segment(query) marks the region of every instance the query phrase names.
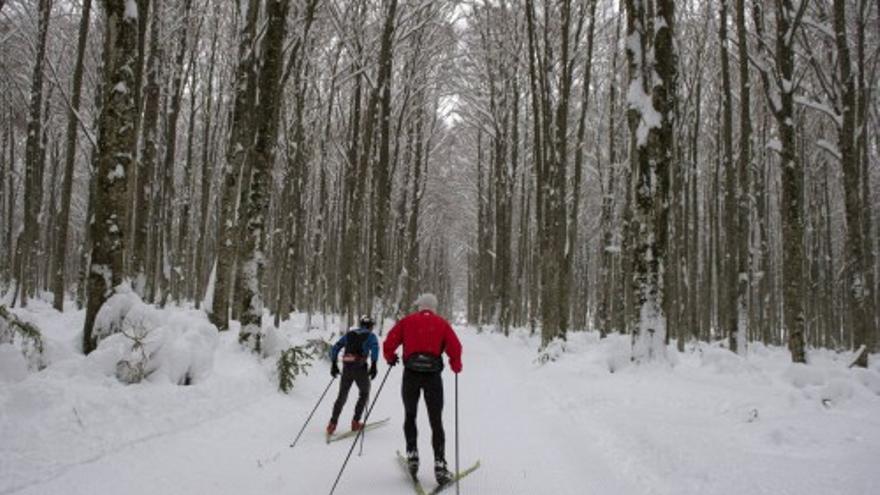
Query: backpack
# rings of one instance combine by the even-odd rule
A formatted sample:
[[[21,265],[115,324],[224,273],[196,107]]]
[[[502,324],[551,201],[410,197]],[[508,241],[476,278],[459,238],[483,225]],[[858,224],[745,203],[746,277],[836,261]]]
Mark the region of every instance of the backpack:
[[[360,332],[352,330],[346,336],[346,342],[344,347],[343,362],[362,362],[367,360],[367,354],[365,347],[366,343],[370,335],[370,332]]]

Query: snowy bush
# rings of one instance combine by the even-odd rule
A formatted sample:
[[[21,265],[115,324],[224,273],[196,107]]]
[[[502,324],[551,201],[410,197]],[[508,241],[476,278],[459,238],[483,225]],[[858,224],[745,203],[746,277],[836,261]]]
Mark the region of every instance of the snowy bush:
[[[309,361],[312,359],[312,355],[301,346],[295,346],[282,351],[277,362],[277,370],[279,382],[279,390],[284,393],[288,393],[292,389],[296,377],[301,374],[307,374],[307,368],[311,365]]]
[[[630,342],[625,336],[617,334],[618,335],[609,335],[605,340],[605,364],[609,372],[613,373],[631,365],[633,361],[632,356],[632,347]]]
[[[540,350],[536,359],[537,363],[541,364],[545,364],[548,362],[555,362],[565,353],[566,349],[565,341],[557,338],[552,340],[547,346]]]
[[[304,346],[313,357],[329,361],[329,356],[332,345],[330,342],[322,339],[309,339]]]
[[[274,327],[269,327],[264,333],[261,344],[262,357],[270,357],[275,356],[287,349],[290,345],[289,341],[279,330]]]
[[[258,354],[263,357],[267,357],[269,355],[264,352],[263,342],[265,335],[265,331],[258,325],[251,324],[249,325],[244,325],[239,332],[238,337],[238,341],[240,345],[249,350]]]
[[[44,368],[46,364],[44,357],[44,348],[42,336],[40,330],[32,324],[21,320],[4,306],[0,305],[0,344],[8,344],[19,351],[23,356],[28,368],[32,370],[38,370]]]
[[[125,384],[139,383],[151,373],[146,370],[149,360],[145,341],[149,334],[149,330],[141,323],[129,325],[128,329],[124,328],[120,331],[121,335],[130,340],[131,343],[126,356],[117,362],[115,375],[118,380]]]
[[[168,325],[154,330],[156,346],[149,369],[151,372],[150,381],[165,381],[169,383],[181,385],[188,385],[202,381],[213,371],[214,354],[218,343],[218,335],[216,328],[203,321],[198,324],[185,327]]]
[[[143,309],[145,305],[140,298],[132,289],[128,283],[122,283],[114,289],[113,295],[101,306],[96,317],[92,334],[93,344],[97,345],[104,339],[121,331],[126,318],[133,308],[139,308],[139,318],[144,318]]]
[[[125,288],[109,299],[98,313],[103,332],[108,332],[99,342],[97,349],[87,357],[89,362],[103,374],[115,376],[121,383],[132,384],[145,380],[183,385],[188,385],[200,381],[209,375],[213,368],[214,355],[218,342],[218,331],[200,313],[175,310],[158,310],[142,302],[128,287],[120,286]]]

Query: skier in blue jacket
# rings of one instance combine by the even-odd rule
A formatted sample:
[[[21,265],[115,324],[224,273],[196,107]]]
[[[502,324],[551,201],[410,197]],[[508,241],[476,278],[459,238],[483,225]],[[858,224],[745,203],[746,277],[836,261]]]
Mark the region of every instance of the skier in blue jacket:
[[[338,396],[333,406],[332,415],[326,429],[327,436],[335,432],[339,416],[346,401],[352,383],[356,383],[359,391],[358,397],[351,426],[352,431],[360,430],[365,425],[360,421],[369,396],[370,382],[377,374],[377,363],[379,355],[379,346],[377,337],[372,332],[375,322],[371,316],[365,315],[360,318],[359,326],[350,330],[337,341],[330,351],[331,369],[331,374],[334,378],[340,375],[340,370],[337,363],[339,352],[344,349],[342,374]],[[367,364],[368,355],[372,362],[368,370]]]

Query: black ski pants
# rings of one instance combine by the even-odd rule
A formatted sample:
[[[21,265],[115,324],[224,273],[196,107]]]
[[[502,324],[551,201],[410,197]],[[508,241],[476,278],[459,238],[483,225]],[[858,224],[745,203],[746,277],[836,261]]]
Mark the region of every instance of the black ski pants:
[[[356,403],[353,419],[355,421],[360,421],[365,407],[369,397],[370,387],[370,381],[367,364],[363,363],[344,363],[342,371],[339,392],[333,407],[331,422],[337,423],[343,407],[347,399],[349,391],[353,383],[357,385],[359,393],[358,399]]]
[[[417,429],[416,422],[418,403],[421,394],[423,391],[427,408],[429,421],[432,431],[432,443],[435,460],[445,460],[445,434],[442,421],[442,413],[444,401],[443,394],[443,382],[440,372],[422,373],[404,368],[402,386],[402,395],[405,411],[404,431],[406,440],[406,448],[408,452],[417,450]]]

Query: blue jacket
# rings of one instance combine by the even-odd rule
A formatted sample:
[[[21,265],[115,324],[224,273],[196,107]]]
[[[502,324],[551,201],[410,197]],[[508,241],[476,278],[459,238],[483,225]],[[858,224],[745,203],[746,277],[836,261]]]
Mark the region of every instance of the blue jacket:
[[[363,340],[362,348],[357,350],[347,349],[347,352],[353,352],[357,354],[365,356],[369,355],[373,363],[377,362],[379,353],[379,345],[377,337],[373,334],[371,330],[363,327],[357,327],[350,330],[337,341],[333,346],[330,352],[330,356],[331,362],[336,362],[338,355],[341,350],[349,345],[349,341]]]

